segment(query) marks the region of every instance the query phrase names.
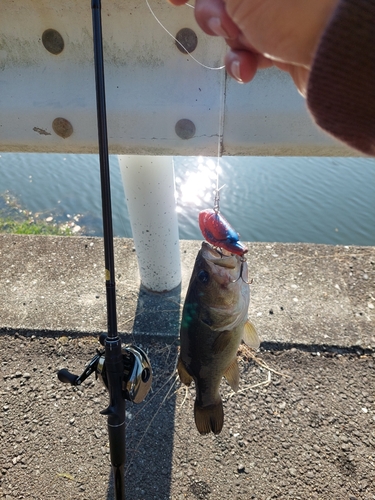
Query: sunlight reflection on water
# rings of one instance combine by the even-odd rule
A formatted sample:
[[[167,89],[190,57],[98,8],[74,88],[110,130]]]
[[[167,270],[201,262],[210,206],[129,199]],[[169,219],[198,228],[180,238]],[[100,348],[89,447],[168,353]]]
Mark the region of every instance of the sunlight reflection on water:
[[[217,168],[219,172],[219,187],[226,185],[220,192],[220,208],[223,215],[240,235],[243,241],[305,242],[350,245],[375,245],[375,160],[370,158],[260,157],[227,157],[219,158],[197,157],[174,157],[176,186],[175,190],[181,239],[202,239],[197,220],[200,209],[213,208]],[[99,162],[97,155],[62,155],[56,154],[0,153],[0,194],[7,190],[17,197],[24,208],[33,212],[41,212],[45,218],[51,213],[57,213],[64,217],[83,214],[81,220],[89,235],[102,236]],[[132,237],[117,156],[110,156],[113,225],[115,236]]]
[[[217,172],[220,177],[221,169],[219,164],[211,158],[207,158],[200,156],[196,158],[196,170],[187,170],[185,176],[177,175],[175,179],[176,185],[176,190],[177,212],[181,213],[187,205],[200,207],[204,204],[212,203],[213,193],[216,187]]]

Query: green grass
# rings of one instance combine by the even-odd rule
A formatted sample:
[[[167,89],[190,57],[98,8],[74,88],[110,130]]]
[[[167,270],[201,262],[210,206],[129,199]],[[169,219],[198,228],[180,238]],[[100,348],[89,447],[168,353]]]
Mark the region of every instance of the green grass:
[[[58,222],[49,214],[47,220],[38,217],[42,214],[34,214],[21,206],[17,199],[8,192],[0,194],[0,233],[44,235],[53,235],[70,236],[74,234],[67,223]]]
[[[45,235],[59,235],[68,236],[72,235],[72,231],[68,228],[64,227],[60,227],[56,225],[48,224],[42,221],[36,221],[32,219],[24,220],[11,220],[10,218],[6,218],[0,217],[0,233],[24,234]]]

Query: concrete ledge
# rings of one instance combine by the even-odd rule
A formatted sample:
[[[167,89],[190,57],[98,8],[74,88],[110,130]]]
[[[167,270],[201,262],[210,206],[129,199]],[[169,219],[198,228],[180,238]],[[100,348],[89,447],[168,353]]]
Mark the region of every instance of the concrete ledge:
[[[270,345],[278,344],[351,348],[375,349],[375,247],[350,247],[304,244],[250,243],[248,258],[250,276],[255,280],[251,288],[250,318],[255,324],[264,343]],[[0,329],[83,332],[88,334],[106,331],[106,308],[103,242],[101,238],[4,235],[0,236],[0,251],[2,266],[0,277]],[[170,293],[160,295],[148,293],[141,289],[132,239],[115,239],[115,246],[118,322],[119,332],[177,337],[181,308],[200,241],[181,241],[183,280],[181,287]]]

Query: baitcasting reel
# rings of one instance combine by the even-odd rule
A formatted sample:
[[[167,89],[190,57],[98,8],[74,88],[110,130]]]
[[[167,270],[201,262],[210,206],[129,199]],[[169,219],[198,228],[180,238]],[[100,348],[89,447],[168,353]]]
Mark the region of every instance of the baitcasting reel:
[[[124,370],[122,384],[122,395],[124,399],[137,403],[142,402],[150,390],[152,381],[152,371],[150,362],[145,352],[137,346],[127,344],[121,346]],[[97,353],[90,361],[82,374],[78,376],[68,371],[67,369],[63,369],[58,372],[58,377],[61,382],[73,385],[79,385],[89,376],[95,372],[97,379],[98,376],[108,391],[108,383],[105,360],[105,353],[97,349]],[[101,344],[105,345],[106,334],[101,334],[99,339]]]

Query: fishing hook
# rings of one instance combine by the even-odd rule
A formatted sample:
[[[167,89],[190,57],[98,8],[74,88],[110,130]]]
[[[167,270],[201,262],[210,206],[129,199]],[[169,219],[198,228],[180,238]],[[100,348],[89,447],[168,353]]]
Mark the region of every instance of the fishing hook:
[[[253,278],[252,278],[248,281],[245,280],[242,275],[244,266],[245,261],[246,263],[246,258],[243,256],[242,255],[240,259],[241,261],[240,272],[238,278],[230,282],[235,283],[241,279],[246,284],[251,285],[253,282]],[[222,252],[220,247],[213,246],[214,250],[219,254],[221,258],[224,257],[224,253]]]
[[[238,278],[236,280],[232,280],[232,283],[236,283],[240,278],[246,284],[250,285],[253,283],[253,279],[251,279],[248,281],[244,279],[242,275],[244,266],[245,261],[246,263],[246,257],[245,259],[242,255],[241,260],[240,273]]]

